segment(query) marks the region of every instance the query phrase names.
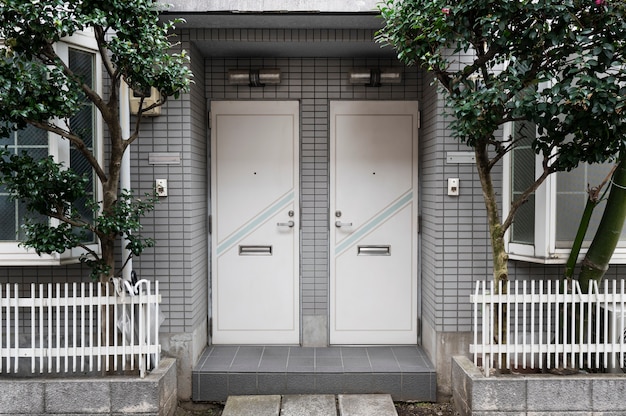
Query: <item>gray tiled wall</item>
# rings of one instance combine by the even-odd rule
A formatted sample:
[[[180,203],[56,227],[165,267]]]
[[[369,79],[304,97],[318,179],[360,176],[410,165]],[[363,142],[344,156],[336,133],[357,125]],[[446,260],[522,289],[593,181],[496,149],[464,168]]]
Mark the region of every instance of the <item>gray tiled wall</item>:
[[[482,190],[474,165],[446,163],[446,151],[471,151],[472,149],[452,138],[446,127],[449,121],[444,115],[445,111],[442,98],[435,107],[437,92],[433,87],[425,87],[421,102],[422,124],[420,131],[420,197],[421,215],[422,319],[427,322],[438,332],[472,331],[469,297],[477,280],[488,280],[492,279],[491,249]],[[509,261],[509,279],[556,279],[563,275],[564,265],[542,265],[519,261]],[[447,178],[460,178],[460,195],[456,197],[447,196]],[[502,166],[496,166],[492,173],[497,194],[502,195]],[[607,273],[606,278],[614,278],[624,271],[625,266],[613,265]],[[424,85],[430,85],[432,77],[428,75]]]
[[[157,242],[156,247],[135,260],[134,266],[141,278],[158,279],[163,293],[163,309],[166,319],[161,330],[169,333],[190,332],[206,319],[208,308],[208,246],[207,237],[208,197],[207,171],[208,167],[206,103],[204,96],[204,61],[190,41],[188,35],[183,33],[178,39],[180,47],[190,53],[194,81],[189,92],[177,100],[171,99],[165,104],[162,115],[143,122],[141,136],[132,149],[132,184],[138,194],[149,192],[154,186],[155,179],[168,179],[168,196],[161,199],[154,212],[146,217],[143,222],[145,234],[153,236]],[[152,165],[148,163],[150,154],[163,152],[181,153],[180,165]]]
[[[490,278],[490,250],[481,189],[473,165],[447,164],[445,158],[446,151],[470,150],[450,137],[441,98],[430,84],[432,79],[413,68],[405,69],[405,81],[400,85],[371,88],[347,85],[348,68],[364,66],[379,67],[399,65],[390,59],[324,58],[205,58],[195,46],[194,40],[217,39],[253,41],[324,42],[330,39],[345,42],[362,42],[372,38],[372,31],[356,30],[192,30],[180,32],[180,47],[190,52],[195,81],[189,94],[166,103],[164,115],[144,121],[140,138],[132,147],[132,182],[138,194],[150,191],[157,177],[169,180],[169,194],[144,221],[144,234],[157,238],[157,246],[134,261],[141,278],[159,279],[163,293],[164,333],[192,332],[208,314],[209,266],[207,221],[209,203],[208,180],[209,168],[206,101],[213,99],[293,99],[301,102],[301,171],[302,246],[301,250],[302,308],[303,315],[326,315],[328,306],[328,104],[330,100],[382,99],[419,100],[421,112],[419,177],[421,221],[421,288],[422,318],[439,332],[469,331],[471,313],[468,300],[475,280]],[[53,267],[0,267],[0,282],[46,282],[79,279],[88,273],[79,265]],[[256,89],[226,84],[226,70],[237,67],[279,67],[284,72],[281,85]],[[511,261],[510,266],[511,279],[560,277],[563,266],[547,266]],[[181,152],[181,165],[150,165],[147,160],[152,152]],[[449,197],[446,193],[448,177],[460,177],[460,197]],[[609,277],[614,277],[624,270],[623,266],[609,269]],[[496,175],[497,187],[501,189],[501,177]]]
[[[347,72],[352,67],[388,67],[399,65],[390,59],[377,60],[312,58],[256,59],[249,58],[231,59],[213,59],[206,60],[206,94],[209,99],[220,100],[280,99],[299,100],[301,113],[301,222],[302,229],[301,252],[302,315],[326,315],[328,310],[328,282],[329,278],[328,249],[329,175],[328,132],[329,100],[385,99],[417,100],[419,95],[416,69],[406,69],[405,82],[401,85],[370,88],[348,85]],[[245,68],[276,67],[281,68],[283,80],[280,85],[254,89],[247,86],[233,86],[227,84],[227,70],[233,68]]]

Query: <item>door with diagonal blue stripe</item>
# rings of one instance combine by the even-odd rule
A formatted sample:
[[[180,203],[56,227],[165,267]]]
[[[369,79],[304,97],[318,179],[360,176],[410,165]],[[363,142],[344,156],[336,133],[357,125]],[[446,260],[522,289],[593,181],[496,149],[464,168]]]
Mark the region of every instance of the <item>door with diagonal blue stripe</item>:
[[[293,101],[218,101],[211,103],[212,227],[212,302],[213,342],[218,344],[299,344],[299,253],[298,170],[299,104]]]
[[[335,344],[415,344],[417,340],[417,146],[418,111],[417,102],[383,101],[331,102],[330,140],[331,158],[330,186],[331,190],[330,253],[330,343]]]

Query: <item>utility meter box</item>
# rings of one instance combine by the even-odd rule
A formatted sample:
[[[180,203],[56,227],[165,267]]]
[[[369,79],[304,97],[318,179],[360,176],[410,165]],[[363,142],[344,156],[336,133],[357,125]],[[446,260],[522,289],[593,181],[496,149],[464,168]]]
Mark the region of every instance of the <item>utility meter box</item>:
[[[143,102],[143,108],[146,108],[152,105],[161,101],[161,95],[156,88],[153,87],[146,91],[136,91],[131,89],[129,96],[130,104],[130,112],[134,115],[138,115],[139,111],[139,107],[141,102],[142,97],[144,97]],[[147,111],[143,112],[143,116],[157,116],[161,114],[161,106],[159,106]]]

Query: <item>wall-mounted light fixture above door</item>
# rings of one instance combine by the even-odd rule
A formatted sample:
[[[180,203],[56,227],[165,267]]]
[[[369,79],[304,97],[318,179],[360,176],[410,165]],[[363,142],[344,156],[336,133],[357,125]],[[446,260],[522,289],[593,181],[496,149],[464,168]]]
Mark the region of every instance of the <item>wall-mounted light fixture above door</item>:
[[[233,85],[248,85],[251,87],[262,87],[268,84],[274,84],[272,85],[280,84],[281,80],[281,72],[279,68],[265,68],[263,69],[250,70],[248,69],[232,69],[228,70],[228,82]]]
[[[358,84],[373,87],[379,87],[383,84],[397,84],[402,82],[402,73],[400,69],[392,68],[383,69],[373,68],[354,68],[349,71],[349,80],[350,84]]]

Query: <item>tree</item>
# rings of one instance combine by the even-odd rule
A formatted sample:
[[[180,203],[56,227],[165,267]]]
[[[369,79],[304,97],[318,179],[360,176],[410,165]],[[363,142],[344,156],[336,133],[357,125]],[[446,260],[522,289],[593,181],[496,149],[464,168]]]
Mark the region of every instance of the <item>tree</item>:
[[[578,278],[582,292],[587,294],[591,280],[599,283],[608,269],[610,259],[619,241],[626,216],[626,152],[622,150],[618,163],[612,176],[612,182],[606,205],[596,232],[582,262]]]
[[[518,210],[547,177],[554,172],[571,170],[583,162],[594,163],[606,161],[624,150],[626,135],[626,66],[626,16],[624,2],[599,0],[495,1],[460,0],[449,2],[442,0],[386,0],[380,8],[386,25],[377,35],[378,41],[394,46],[400,60],[409,65],[418,65],[432,72],[447,101],[447,107],[453,119],[449,125],[456,138],[473,148],[486,207],[493,257],[493,276],[497,288],[507,289],[508,269],[504,238]],[[542,160],[542,172],[517,199],[511,202],[508,215],[502,219],[491,173],[500,160],[518,144],[517,140],[499,134],[502,125],[515,122],[528,122],[536,125],[537,133],[531,145]]]
[[[92,268],[92,277],[106,283],[116,273],[115,246],[121,235],[126,235],[130,256],[138,255],[153,242],[141,237],[139,218],[152,207],[153,199],[138,200],[129,189],[120,189],[120,167],[125,150],[138,138],[142,114],[187,90],[191,81],[187,54],[171,52],[170,31],[174,23],[160,24],[158,3],[148,0],[49,0],[43,1],[21,0],[1,0],[0,5],[0,39],[4,39],[5,48],[0,48],[0,137],[6,137],[13,132],[30,126],[41,129],[69,142],[75,152],[86,161],[92,172],[81,172],[48,158],[38,159],[25,154],[8,155],[6,149],[0,158],[0,180],[13,196],[26,204],[28,210],[55,219],[57,224],[32,220],[25,224],[26,238],[22,243],[40,253],[62,252],[73,247],[83,247],[87,253],[80,259]],[[59,55],[56,44],[77,33],[92,34],[109,84],[108,90],[101,94],[86,80],[86,75],[73,70]],[[102,164],[90,148],[81,128],[73,125],[73,117],[88,106],[93,106],[100,115],[108,131],[108,164]],[[146,107],[141,99],[140,111],[130,135],[124,138],[119,109],[122,79],[135,91],[146,91],[153,87],[160,91],[162,99],[157,103]],[[101,201],[90,202],[88,185],[93,175],[102,186]],[[89,249],[83,242],[89,235],[96,235],[100,250]]]

